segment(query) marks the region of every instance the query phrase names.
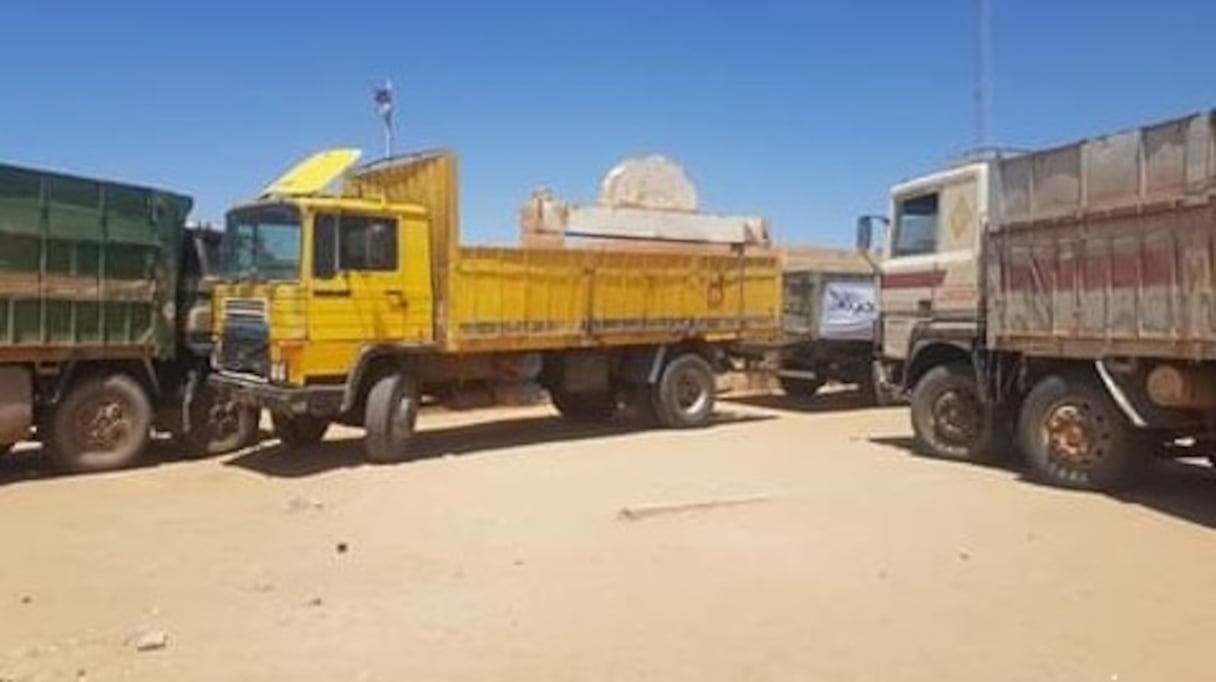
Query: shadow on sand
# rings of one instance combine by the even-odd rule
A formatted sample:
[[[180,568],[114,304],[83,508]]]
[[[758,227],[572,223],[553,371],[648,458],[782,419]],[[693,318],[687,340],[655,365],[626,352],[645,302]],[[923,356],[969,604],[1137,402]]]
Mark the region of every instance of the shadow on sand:
[[[636,422],[624,418],[603,424],[575,424],[553,416],[530,416],[421,430],[410,444],[411,462],[443,457],[490,453],[511,448],[554,443],[576,443],[583,440],[619,437],[637,433],[643,430]],[[276,442],[266,443],[255,449],[241,453],[225,462],[227,466],[237,467],[269,476],[291,478],[305,477],[338,469],[365,466],[362,440],[357,438],[324,442],[315,446],[288,451]],[[708,429],[725,428],[736,424],[774,419],[770,416],[721,411]]]
[[[66,478],[89,475],[66,473],[56,470],[39,443],[20,444],[9,454],[0,458],[0,487],[12,484],[60,478]],[[180,463],[209,459],[217,459],[223,456],[205,457],[187,455],[183,448],[173,441],[166,439],[158,439],[153,441],[148,453],[135,465],[123,470],[128,472],[155,469]],[[273,433],[263,430],[260,437],[263,441],[274,437]]]
[[[1201,460],[1156,460],[1141,484],[1131,490],[1109,494],[1111,498],[1209,528],[1216,529],[1216,468]],[[943,465],[980,466],[1007,472],[1016,480],[1026,485],[1043,486],[1029,475],[1020,459],[1010,456],[1001,462],[988,464],[939,460]],[[914,440],[909,437],[883,437],[867,439],[872,443],[919,457],[932,458],[918,449]]]
[[[729,395],[721,397],[723,402],[774,410],[803,413],[814,413],[872,409],[876,409],[858,390],[850,389],[826,390],[812,397],[800,397],[790,396],[780,393],[768,393],[734,396]]]

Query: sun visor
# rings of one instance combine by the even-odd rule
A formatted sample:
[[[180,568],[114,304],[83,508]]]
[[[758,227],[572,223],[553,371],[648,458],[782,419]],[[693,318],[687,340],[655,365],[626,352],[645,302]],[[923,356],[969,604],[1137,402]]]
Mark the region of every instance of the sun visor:
[[[352,148],[327,150],[317,153],[298,163],[262,191],[262,196],[299,196],[321,194],[358,162],[362,155],[361,150]]]

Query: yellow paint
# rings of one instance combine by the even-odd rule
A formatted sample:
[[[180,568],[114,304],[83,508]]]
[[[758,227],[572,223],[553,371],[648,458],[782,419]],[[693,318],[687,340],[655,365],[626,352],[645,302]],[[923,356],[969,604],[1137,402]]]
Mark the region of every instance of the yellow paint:
[[[264,298],[269,301],[271,357],[288,363],[290,384],[341,379],[352,370],[362,348],[386,344],[437,353],[496,352],[666,343],[692,335],[719,341],[770,340],[777,336],[780,305],[780,270],[775,254],[711,255],[700,253],[458,247],[455,157],[440,151],[394,164],[364,167],[346,178],[339,196],[313,194],[274,199],[295,204],[303,214],[301,281],[287,284],[219,283],[215,290],[215,317],[222,329],[224,302],[232,298]],[[335,212],[397,221],[397,269],[389,271],[340,273],[328,278],[314,276],[314,234],[318,214]]]
[[[265,188],[262,193],[263,196],[300,196],[316,194],[322,192],[358,161],[362,153],[359,149],[333,149],[317,153],[292,167],[289,171]]]

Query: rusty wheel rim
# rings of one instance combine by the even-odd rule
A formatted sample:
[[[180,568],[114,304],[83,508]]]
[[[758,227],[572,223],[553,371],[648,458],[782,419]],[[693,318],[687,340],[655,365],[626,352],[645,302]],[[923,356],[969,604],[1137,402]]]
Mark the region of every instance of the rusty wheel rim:
[[[1092,468],[1105,457],[1110,434],[1104,418],[1095,412],[1090,405],[1084,402],[1068,402],[1055,404],[1048,412],[1043,422],[1041,435],[1050,459],[1072,467],[1084,469]]]

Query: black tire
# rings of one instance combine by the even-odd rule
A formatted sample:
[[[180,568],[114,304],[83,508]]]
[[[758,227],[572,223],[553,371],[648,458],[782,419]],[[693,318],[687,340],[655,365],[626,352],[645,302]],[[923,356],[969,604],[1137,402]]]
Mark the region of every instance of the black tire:
[[[929,454],[936,457],[961,461],[986,462],[998,460],[1004,451],[996,442],[993,413],[983,405],[973,370],[968,366],[959,364],[934,367],[922,376],[912,391],[910,415],[914,432],[918,445]]]
[[[195,404],[191,406],[191,428],[186,441],[191,454],[199,457],[224,455],[253,445],[258,441],[261,413],[260,408],[238,402],[218,393],[213,389],[207,388],[200,392]]]
[[[887,407],[895,405],[897,401],[887,388],[880,384],[878,373],[872,365],[860,375],[858,383],[858,393],[863,404],[872,407]]]
[[[222,455],[255,445],[258,441],[261,415],[260,408],[241,405],[229,405],[224,408],[223,416],[216,422],[221,428],[210,431],[204,446],[204,452],[210,456]]]
[[[50,415],[49,432],[44,442],[55,465],[61,470],[79,473],[113,470],[133,466],[144,454],[150,441],[152,421],[152,407],[150,397],[142,385],[125,374],[85,378],[72,386]]]
[[[389,463],[405,461],[411,458],[409,443],[414,434],[419,402],[416,384],[408,375],[393,373],[380,378],[373,386],[367,397],[364,418],[365,437],[364,442],[366,460],[375,463]]]
[[[1138,480],[1150,460],[1147,452],[1140,451],[1141,440],[1107,394],[1084,376],[1050,376],[1040,381],[1029,393],[1022,407],[1018,425],[1018,441],[1032,471],[1038,480],[1051,485],[1081,490],[1110,491],[1127,488]]]
[[[296,415],[289,415],[272,412],[272,422],[276,433],[283,445],[291,447],[304,447],[318,444],[322,441],[330,424],[330,420],[310,414]]]
[[[801,398],[809,398],[814,397],[824,384],[822,380],[814,380],[784,377],[779,377],[778,380],[781,388],[784,394],[790,397]]]
[[[599,423],[611,420],[617,413],[619,409],[619,402],[614,392],[568,393],[559,389],[551,389],[549,393],[551,402],[563,418],[569,421],[583,423]]]
[[[667,365],[660,378],[657,388],[656,410],[660,425],[669,428],[692,428],[706,425],[712,418],[716,397],[716,386],[713,370],[709,363],[700,355],[689,353],[677,358]]]

